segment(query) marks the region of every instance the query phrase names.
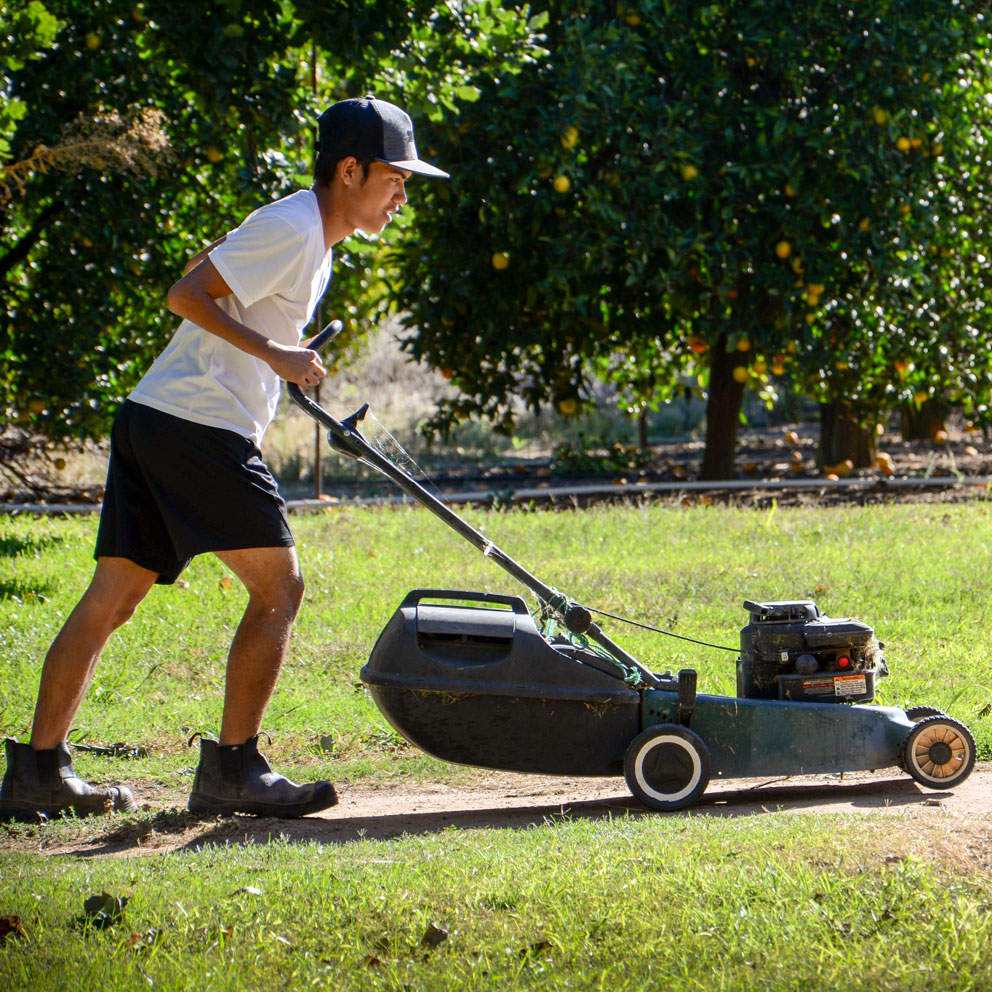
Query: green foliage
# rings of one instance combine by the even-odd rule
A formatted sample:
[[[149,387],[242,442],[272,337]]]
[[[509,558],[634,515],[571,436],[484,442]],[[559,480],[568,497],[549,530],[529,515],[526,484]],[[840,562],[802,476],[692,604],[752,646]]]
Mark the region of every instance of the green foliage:
[[[688,0],[616,6],[550,3],[549,55],[511,80],[496,77],[462,115],[462,125],[439,136],[439,155],[452,167],[452,183],[431,191],[432,210],[421,217],[419,242],[399,248],[411,353],[450,370],[463,394],[446,404],[432,426],[437,430],[480,410],[508,431],[512,426],[511,396],[520,391],[531,407],[582,397],[592,377],[620,384],[632,411],[671,396],[689,372],[707,390],[714,349],[729,349],[735,367],[772,402],[793,380],[807,395],[869,400],[877,407],[909,398],[924,380],[974,392],[989,361],[979,258],[988,255],[983,185],[973,178],[987,173],[982,102],[988,60],[985,11],[982,4],[878,0],[841,7],[832,2],[697,3]],[[915,373],[893,386],[892,359],[915,362]],[[708,347],[697,356],[686,346],[692,338]]]
[[[27,163],[37,146],[62,147],[81,127],[114,111],[133,117],[151,109],[160,114],[172,157],[146,169],[125,171],[92,161],[46,162],[0,212],[0,268],[6,314],[0,333],[0,422],[19,424],[65,441],[103,436],[115,409],[169,338],[176,322],[165,310],[164,297],[190,255],[223,234],[259,204],[309,183],[315,114],[331,101],[370,90],[409,106],[417,117],[419,142],[430,145],[432,125],[422,115],[428,107],[439,124],[475,95],[474,76],[529,59],[533,44],[526,22],[483,0],[463,4],[238,0],[195,6],[147,0],[50,0],[48,8],[61,24],[54,45],[9,73],[9,96],[29,109],[11,139],[13,160]],[[328,306],[358,333],[372,324],[386,304],[389,282],[382,266],[368,267],[370,243],[357,238],[340,248]],[[399,224],[384,240],[402,236]]]
[[[550,467],[552,474],[571,475],[589,474],[594,475],[614,475],[628,471],[639,471],[647,468],[651,461],[651,454],[642,450],[635,445],[612,441],[607,437],[587,437],[580,430],[573,441],[560,442],[553,448]]]
[[[27,114],[28,108],[25,102],[10,95],[11,75],[24,67],[28,61],[41,58],[44,51],[53,44],[60,25],[39,0],[30,0],[26,4],[21,1],[4,6],[0,13],[0,164],[9,159],[11,152],[11,141],[18,124]]]

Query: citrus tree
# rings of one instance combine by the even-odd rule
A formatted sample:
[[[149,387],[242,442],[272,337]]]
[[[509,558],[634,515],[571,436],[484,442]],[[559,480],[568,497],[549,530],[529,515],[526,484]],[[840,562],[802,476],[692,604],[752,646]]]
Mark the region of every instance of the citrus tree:
[[[818,0],[800,6],[780,0],[704,3],[648,0],[637,4],[549,3],[549,56],[511,80],[495,76],[455,129],[438,136],[439,155],[453,166],[452,184],[432,191],[431,209],[419,215],[420,242],[399,249],[411,353],[449,372],[462,391],[439,412],[434,429],[478,411],[509,430],[517,393],[535,408],[552,402],[563,412],[580,410],[593,377],[606,377],[619,384],[632,411],[693,387],[707,396],[707,438],[702,477],[729,478],[744,389],[751,384],[772,401],[780,389],[798,387],[847,414],[849,403],[895,401],[933,371],[932,340],[951,301],[962,236],[940,228],[955,210],[978,255],[985,235],[958,198],[977,164],[975,112],[979,91],[958,85],[963,72],[978,80],[985,29],[981,4],[938,0],[873,0],[847,5]],[[891,387],[895,358],[913,370],[902,385]]]
[[[165,294],[190,255],[217,238],[262,202],[309,184],[316,115],[330,101],[371,91],[411,107],[418,119],[418,140],[429,140],[431,128],[476,95],[476,77],[498,70],[508,74],[529,58],[537,40],[525,12],[478,0],[456,4],[391,0],[225,0],[205,5],[146,0],[45,0],[47,21],[39,28],[5,10],[3,23],[34,31],[33,59],[1,49],[5,77],[0,176],[6,195],[0,206],[0,268],[5,313],[0,335],[0,427],[14,424],[59,440],[102,437],[116,408],[170,336],[176,323],[165,309]],[[331,298],[337,312],[367,326],[381,309],[389,283],[362,258],[372,245],[355,238],[339,252]],[[38,15],[36,4],[14,4]]]

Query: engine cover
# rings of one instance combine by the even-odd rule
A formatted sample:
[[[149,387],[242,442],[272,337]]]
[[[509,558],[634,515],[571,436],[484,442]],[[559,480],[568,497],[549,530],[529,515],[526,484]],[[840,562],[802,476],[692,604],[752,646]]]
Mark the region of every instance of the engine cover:
[[[873,699],[876,678],[887,674],[879,643],[869,625],[850,618],[831,618],[821,613],[812,601],[759,602],[744,601],[751,620],[740,632],[741,653],[737,663],[737,693],[739,697],[816,702],[859,702]]]

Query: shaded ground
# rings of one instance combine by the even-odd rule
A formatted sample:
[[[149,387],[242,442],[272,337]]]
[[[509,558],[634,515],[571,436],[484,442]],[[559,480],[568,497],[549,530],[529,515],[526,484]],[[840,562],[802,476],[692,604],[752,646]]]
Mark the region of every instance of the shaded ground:
[[[736,454],[737,477],[732,488],[717,483],[697,484],[704,445],[702,441],[675,441],[652,445],[646,455],[630,448],[574,450],[571,458],[507,460],[485,467],[455,462],[430,472],[430,480],[443,494],[462,497],[477,492],[479,503],[542,502],[568,507],[644,495],[687,502],[729,501],[746,505],[764,505],[774,499],[779,505],[921,501],[947,502],[989,497],[987,481],[992,474],[992,448],[979,432],[951,428],[946,441],[902,441],[898,435],[884,437],[879,449],[891,461],[856,471],[834,480],[815,466],[818,426],[801,424],[742,438]],[[49,463],[39,463],[26,486],[0,472],[0,502],[9,509],[19,504],[77,505],[96,508],[103,497],[102,468],[98,480],[68,486]],[[373,474],[371,478],[339,481],[323,485],[323,498],[328,501],[357,498],[390,498],[399,494],[393,484]],[[309,498],[313,486],[283,486],[287,498]]]
[[[898,817],[893,830],[893,857],[924,856],[964,871],[992,872],[992,762],[982,762],[961,786],[948,792],[926,790],[895,769],[874,773],[714,782],[696,805],[678,813],[662,814],[648,810],[630,795],[622,779],[565,778],[482,771],[465,787],[438,783],[344,787],[338,807],[297,821],[247,817],[199,817],[185,812],[185,795],[135,786],[136,795],[145,805],[142,813],[126,817],[96,818],[53,831],[52,827],[18,825],[0,830],[0,849],[88,858],[155,855],[216,845],[263,843],[276,839],[291,843],[341,844],[362,839],[387,839],[407,834],[433,834],[451,827],[462,829],[521,829],[551,821],[623,817],[758,816],[816,812]]]

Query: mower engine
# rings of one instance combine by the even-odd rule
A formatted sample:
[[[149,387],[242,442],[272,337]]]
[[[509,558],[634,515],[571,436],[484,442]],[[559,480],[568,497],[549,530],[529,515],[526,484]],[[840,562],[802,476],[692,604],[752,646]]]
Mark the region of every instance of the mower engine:
[[[740,632],[741,653],[737,663],[737,693],[739,697],[811,702],[860,702],[873,700],[876,677],[887,675],[881,646],[868,625],[850,618],[834,619],[821,614],[813,601],[797,601],[758,603],[745,600],[744,607],[750,614],[750,621]]]

